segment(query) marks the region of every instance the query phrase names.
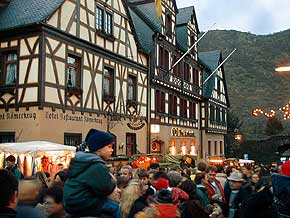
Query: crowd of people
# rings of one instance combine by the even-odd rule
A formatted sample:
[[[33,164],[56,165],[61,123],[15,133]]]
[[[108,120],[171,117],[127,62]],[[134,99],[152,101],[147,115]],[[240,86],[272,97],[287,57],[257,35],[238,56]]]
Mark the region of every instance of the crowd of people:
[[[268,168],[261,166],[252,166],[248,165],[236,167],[219,165],[215,166],[209,165],[205,162],[199,162],[196,168],[181,169],[183,168],[164,169],[157,163],[151,164],[149,169],[133,169],[129,164],[118,169],[107,163],[108,158],[112,155],[114,139],[112,135],[102,131],[91,129],[87,135],[86,140],[89,150],[88,152],[82,151],[77,152],[68,169],[63,169],[63,166],[59,165],[59,170],[52,179],[47,172],[39,172],[32,178],[23,178],[15,162],[15,158],[11,155],[6,158],[7,168],[0,170],[0,218],[82,218],[86,217],[107,218],[202,218],[210,217],[219,218],[283,218],[290,217],[290,161],[283,163],[280,167]]]

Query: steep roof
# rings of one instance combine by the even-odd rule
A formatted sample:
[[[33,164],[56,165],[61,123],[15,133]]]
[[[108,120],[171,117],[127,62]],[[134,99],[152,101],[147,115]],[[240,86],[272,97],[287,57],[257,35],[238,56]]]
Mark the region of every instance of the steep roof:
[[[215,70],[219,63],[221,58],[221,52],[218,50],[214,50],[216,51],[200,52],[198,53],[198,57],[201,63],[207,68],[204,72],[203,77],[203,81]],[[206,98],[210,98],[214,89],[215,83],[215,79],[217,72],[217,70],[207,81],[204,85],[203,94]]]
[[[148,54],[152,51],[153,47],[153,36],[154,32],[161,32],[161,21],[158,17],[156,12],[155,3],[153,2],[143,2],[139,0],[129,0],[129,15],[131,17],[133,24],[138,43],[143,51]],[[137,3],[141,3],[139,4],[133,4],[137,2]]]
[[[53,14],[61,5],[65,0],[11,0],[11,2],[6,6],[0,8],[0,30],[12,29],[13,28],[32,24],[37,23],[43,21]]]
[[[198,58],[202,65],[204,65],[206,68],[203,75],[203,81],[205,81],[210,75],[218,66],[222,61],[222,55],[220,50],[213,50],[215,51],[199,52],[198,54]],[[207,81],[204,85],[203,94],[205,98],[210,98],[214,89],[215,85],[215,78],[217,74],[217,70]],[[228,97],[227,88],[224,72],[224,70],[223,66],[221,66],[223,77],[223,85],[224,83],[226,102],[227,106],[230,106]]]

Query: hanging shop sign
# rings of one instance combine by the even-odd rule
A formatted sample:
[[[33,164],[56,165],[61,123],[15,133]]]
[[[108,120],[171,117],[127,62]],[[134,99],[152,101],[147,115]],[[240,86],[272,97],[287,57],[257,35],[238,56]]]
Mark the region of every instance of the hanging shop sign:
[[[129,119],[130,119],[128,123],[127,124],[128,127],[133,130],[138,130],[142,129],[145,125],[145,123],[141,116],[142,115],[139,111],[139,114],[136,113],[136,111],[133,111],[130,116]]]
[[[174,127],[175,128],[171,128],[171,137],[195,137],[194,132],[193,130],[185,129]]]

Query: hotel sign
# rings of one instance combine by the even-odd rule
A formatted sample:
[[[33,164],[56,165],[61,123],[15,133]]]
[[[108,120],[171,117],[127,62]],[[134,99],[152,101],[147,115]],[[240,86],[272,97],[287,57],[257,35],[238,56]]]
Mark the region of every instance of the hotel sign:
[[[171,137],[195,137],[194,132],[193,130],[185,129],[175,127],[171,129]]]

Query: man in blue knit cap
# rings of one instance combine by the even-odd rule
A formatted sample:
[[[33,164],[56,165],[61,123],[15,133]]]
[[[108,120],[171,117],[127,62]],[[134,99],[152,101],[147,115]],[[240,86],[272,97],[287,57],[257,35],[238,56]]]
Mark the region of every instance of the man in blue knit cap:
[[[115,190],[116,186],[106,166],[105,161],[107,159],[112,155],[114,138],[108,133],[94,129],[91,129],[88,133],[85,140],[90,152],[85,152],[81,151],[77,152],[69,167],[68,173],[68,177],[64,186],[64,206],[66,211],[73,217],[91,216],[98,217],[106,213],[111,213],[112,217],[116,217],[113,213],[118,214],[118,205],[111,204],[111,201],[106,198]]]

